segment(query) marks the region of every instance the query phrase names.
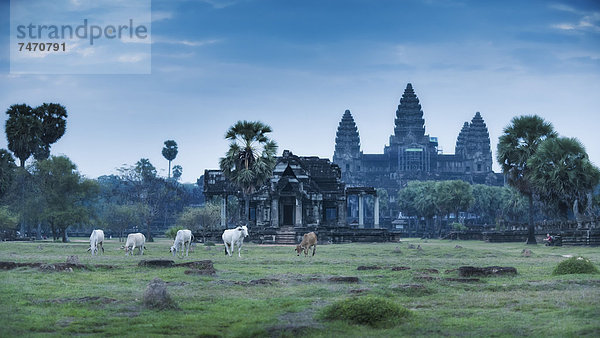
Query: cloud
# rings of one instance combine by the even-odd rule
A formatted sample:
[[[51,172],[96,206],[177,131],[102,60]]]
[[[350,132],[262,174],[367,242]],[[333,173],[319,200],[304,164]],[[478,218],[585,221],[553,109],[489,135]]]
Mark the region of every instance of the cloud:
[[[236,4],[240,2],[240,0],[199,0],[212,6],[213,8],[218,9],[222,9]]]
[[[175,15],[171,12],[161,11],[152,11],[152,22],[156,22],[166,20],[172,19],[174,16]]]
[[[583,11],[564,4],[553,4],[549,8],[556,10],[573,14],[579,17],[576,21],[553,24],[551,27],[558,30],[566,32],[585,32],[600,33],[600,12],[596,11]]]
[[[162,37],[156,37],[153,39],[153,43],[158,44],[173,44],[186,46],[191,47],[198,47],[218,43],[222,41],[221,39],[198,40],[189,40],[181,39],[181,40]]]
[[[137,63],[144,60],[149,55],[142,53],[138,53],[134,54],[125,54],[118,56],[116,60],[119,62],[126,63]]]

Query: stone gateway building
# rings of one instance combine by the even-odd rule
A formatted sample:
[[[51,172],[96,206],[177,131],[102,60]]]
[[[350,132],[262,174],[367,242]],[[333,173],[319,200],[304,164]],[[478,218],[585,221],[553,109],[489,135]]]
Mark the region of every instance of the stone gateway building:
[[[389,144],[384,147],[383,154],[364,154],[360,149],[360,139],[358,130],[350,111],[346,110],[338,127],[335,142],[335,150],[332,161],[341,168],[343,181],[350,186],[368,186],[385,189],[394,194],[410,180],[448,180],[459,179],[472,183],[495,185],[504,185],[504,175],[492,172],[492,157],[489,134],[485,123],[480,113],[476,113],[471,122],[465,122],[458,136],[456,143],[455,154],[443,154],[439,152],[437,138],[425,134],[425,122],[420,104],[411,84],[408,83],[396,112],[394,134],[389,137]]]
[[[338,166],[331,163],[329,159],[323,159],[316,157],[305,157],[293,155],[288,149],[277,160],[271,179],[250,197],[249,223],[260,228],[286,228],[290,229],[305,227],[314,228],[327,226],[332,227],[344,226],[346,222],[346,194],[345,185],[341,180],[341,172]],[[222,216],[221,226],[226,226],[225,204],[228,196],[240,196],[239,191],[230,185],[220,170],[206,170],[204,177],[204,193],[207,199],[214,197],[223,197]]]

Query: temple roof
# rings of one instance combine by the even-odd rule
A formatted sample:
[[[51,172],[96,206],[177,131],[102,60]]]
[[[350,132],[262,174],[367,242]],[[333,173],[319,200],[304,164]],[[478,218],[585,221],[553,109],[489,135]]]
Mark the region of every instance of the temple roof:
[[[400,101],[400,103],[396,112],[395,126],[394,131],[397,142],[403,143],[406,137],[408,136],[417,140],[421,140],[425,134],[425,131],[423,113],[419,100],[415,94],[411,83],[408,83]]]
[[[491,158],[490,141],[488,130],[486,125],[479,111],[477,112],[470,122],[465,122],[460,133],[459,133],[456,144],[455,153],[470,157],[479,152],[487,157]]]
[[[468,151],[481,151],[482,153],[486,153],[490,151],[490,140],[488,130],[486,125],[480,113],[477,111],[469,126],[469,133],[467,134],[466,145]]]
[[[348,157],[356,157],[360,152],[360,140],[358,130],[350,110],[346,110],[338,126],[336,136],[336,140],[334,156],[334,161],[335,163],[337,158]]]

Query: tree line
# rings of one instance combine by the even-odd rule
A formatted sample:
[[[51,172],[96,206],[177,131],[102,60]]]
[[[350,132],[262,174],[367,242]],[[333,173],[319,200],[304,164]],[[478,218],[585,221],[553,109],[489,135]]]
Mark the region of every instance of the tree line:
[[[180,165],[170,166],[178,152],[177,143],[173,140],[165,140],[162,154],[170,165],[167,178],[158,175],[156,169],[148,159],[142,158],[131,166],[125,166],[117,169],[118,174],[101,176],[96,179],[89,179],[80,174],[75,164],[66,156],[50,156],[50,148],[66,133],[67,113],[65,106],[54,103],[45,103],[34,109],[25,104],[13,105],[6,111],[8,118],[5,125],[8,149],[0,149],[0,228],[3,238],[18,230],[22,236],[47,234],[67,242],[67,228],[88,232],[92,227],[106,229],[121,237],[127,229],[146,232],[148,239],[152,238],[152,228],[165,228],[176,223],[183,222],[196,212],[190,205],[199,205],[203,202],[200,187],[196,184],[179,184],[183,169]],[[15,156],[19,161],[19,166],[15,162]]]

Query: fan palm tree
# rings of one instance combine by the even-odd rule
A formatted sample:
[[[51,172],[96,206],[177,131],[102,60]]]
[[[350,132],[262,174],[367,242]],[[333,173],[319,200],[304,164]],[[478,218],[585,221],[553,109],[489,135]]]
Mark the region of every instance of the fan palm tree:
[[[163,157],[168,160],[169,164],[168,174],[168,178],[170,178],[171,170],[171,163],[176,157],[178,153],[178,149],[177,144],[174,140],[168,140],[164,142],[164,148],[163,146],[162,153]]]
[[[566,218],[569,209],[576,201],[582,205],[587,205],[592,202],[587,200],[589,195],[598,184],[600,180],[600,171],[591,163],[583,145],[575,138],[560,137],[548,139],[541,143],[536,152],[527,162],[532,171],[530,176],[532,184],[541,197],[552,203],[558,204],[562,217]]]
[[[533,198],[534,190],[530,181],[530,169],[527,162],[536,152],[540,143],[547,139],[556,137],[556,134],[551,123],[547,122],[537,115],[529,115],[512,118],[511,125],[504,128],[503,133],[500,137],[497,149],[497,160],[501,166],[509,184],[529,199],[528,232],[527,244],[536,244],[533,217],[534,212],[533,207]]]
[[[47,159],[50,154],[50,149],[51,145],[57,142],[66,132],[66,125],[67,113],[65,107],[59,104],[53,103],[44,103],[33,110],[34,115],[41,121],[41,125],[40,144],[33,154],[36,160],[40,160]]]
[[[8,142],[8,147],[20,161],[20,167],[24,168],[26,160],[38,149],[40,142],[40,137],[42,130],[41,121],[35,116],[31,107],[25,104],[11,105],[6,112],[8,116],[5,126],[6,135]]]
[[[266,135],[272,131],[271,127],[258,121],[245,121],[239,121],[229,128],[224,137],[231,141],[229,149],[224,157],[220,159],[220,168],[224,175],[236,186],[242,191],[245,202],[243,213],[243,219],[248,221],[249,201],[249,196],[253,193],[271,177],[276,161],[275,155],[277,150],[276,142],[271,139]]]

